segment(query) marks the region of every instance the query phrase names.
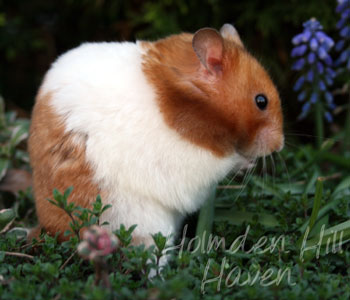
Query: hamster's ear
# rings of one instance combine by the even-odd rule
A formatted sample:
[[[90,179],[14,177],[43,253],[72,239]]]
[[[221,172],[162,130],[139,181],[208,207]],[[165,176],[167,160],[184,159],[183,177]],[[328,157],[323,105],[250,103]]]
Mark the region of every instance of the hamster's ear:
[[[195,52],[201,63],[211,74],[216,75],[220,74],[222,70],[223,47],[223,39],[219,32],[214,29],[210,28],[204,28],[199,30],[194,34],[192,42],[192,46]]]
[[[233,25],[229,24],[225,24],[221,27],[220,31],[220,35],[221,34],[223,38],[230,40],[234,42],[239,45],[239,46],[244,47],[244,46],[241,40],[237,31]]]

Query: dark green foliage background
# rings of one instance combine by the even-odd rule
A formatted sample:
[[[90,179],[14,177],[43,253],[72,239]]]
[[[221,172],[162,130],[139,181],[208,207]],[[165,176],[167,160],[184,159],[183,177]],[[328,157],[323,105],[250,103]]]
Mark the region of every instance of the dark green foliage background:
[[[293,120],[300,109],[291,90],[291,83],[296,77],[290,70],[291,61],[289,57],[291,46],[291,37],[302,30],[302,23],[312,17],[318,18],[328,32],[333,33],[337,16],[334,11],[336,0],[291,0],[287,1],[275,0],[263,1],[255,0],[235,1],[213,0],[170,0],[154,1],[132,0],[128,1],[116,0],[0,0],[0,55],[1,59],[0,78],[0,93],[8,100],[30,111],[36,93],[44,74],[58,55],[86,41],[113,41],[143,39],[157,39],[167,35],[184,31],[193,32],[202,27],[210,26],[218,29],[225,23],[233,23],[237,28],[247,48],[263,62],[278,85],[284,104],[288,109],[287,119]]]
[[[111,290],[94,285],[94,266],[76,255],[68,259],[76,249],[74,243],[58,244],[55,238],[46,236],[38,243],[28,244],[9,231],[0,233],[0,299],[211,299],[335,299],[350,299],[350,255],[348,243],[343,246],[342,253],[322,253],[318,259],[311,257],[303,263],[299,261],[300,247],[297,243],[310,219],[316,202],[315,190],[316,180],[319,176],[326,176],[323,192],[319,199],[321,209],[331,206],[314,227],[314,237],[322,224],[328,228],[349,221],[350,165],[349,153],[340,149],[343,143],[344,110],[335,117],[335,124],[326,128],[332,144],[317,150],[314,146],[313,118],[296,122],[301,106],[291,88],[298,74],[290,71],[291,62],[290,54],[292,37],[302,31],[302,23],[314,16],[324,25],[325,31],[336,40],[338,35],[334,28],[338,17],[335,12],[336,0],[241,0],[237,1],[209,0],[114,1],[110,0],[0,0],[0,95],[4,97],[7,110],[14,110],[22,117],[29,117],[36,93],[45,73],[57,56],[86,41],[116,41],[142,39],[157,39],[167,35],[184,31],[193,32],[200,28],[210,26],[218,29],[225,23],[234,23],[248,50],[254,54],[269,71],[280,91],[286,122],[286,148],[267,168],[259,163],[253,176],[239,176],[233,181],[223,181],[223,185],[238,185],[250,182],[244,189],[217,189],[216,212],[213,233],[226,239],[229,243],[245,232],[248,222],[251,227],[246,246],[251,247],[263,236],[270,238],[286,235],[286,252],[279,248],[276,252],[264,255],[247,254],[243,251],[231,255],[221,250],[195,255],[185,250],[181,258],[175,250],[161,275],[151,281],[143,274],[153,266],[147,266],[146,261],[152,258],[151,250],[140,247],[122,247],[109,257]],[[213,259],[207,278],[218,277],[223,257],[228,257],[225,275],[235,266],[240,266],[245,273],[255,274],[258,269],[262,272],[271,267],[275,269],[290,267],[294,286],[289,286],[285,280],[279,285],[264,287],[258,284],[232,287],[223,286],[219,294],[215,283],[207,284],[204,296],[199,290],[208,259]],[[1,149],[5,149],[5,142],[12,145],[6,154],[7,166],[2,169],[14,168],[29,169],[24,139],[17,139],[17,143],[12,142],[14,128],[20,124],[27,131],[28,121],[16,120],[14,114],[7,112],[7,121],[0,132]],[[0,193],[0,209],[13,209],[15,216],[13,227],[30,227],[36,223],[33,195],[30,189],[15,195]],[[186,220],[191,226],[188,233],[189,239],[195,235],[196,215]],[[348,97],[344,94],[334,97],[338,106],[344,106]],[[268,214],[276,225],[268,227],[261,219]],[[252,219],[239,222],[237,215],[252,214]],[[230,214],[230,219],[220,218],[219,209]],[[32,255],[32,258],[12,256],[13,252]],[[335,88],[340,88],[343,83],[338,78]],[[350,239],[350,224],[345,231]],[[294,132],[304,136],[290,136]],[[333,196],[341,186],[341,193]]]

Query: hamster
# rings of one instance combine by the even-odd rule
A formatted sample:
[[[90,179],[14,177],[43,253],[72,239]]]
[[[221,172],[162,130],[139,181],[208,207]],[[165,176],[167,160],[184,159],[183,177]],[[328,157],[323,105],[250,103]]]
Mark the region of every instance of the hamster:
[[[117,230],[121,223],[128,227],[136,223],[133,244],[152,244],[151,234],[160,232],[167,236],[176,233],[185,215],[194,212],[200,208],[210,188],[233,170],[249,164],[258,157],[268,155],[283,148],[284,141],[282,113],[279,94],[264,68],[246,50],[235,28],[226,23],[219,32],[211,28],[202,28],[194,34],[182,33],[152,42],[144,41],[130,42],[86,43],[60,56],[47,73],[39,90],[33,111],[29,142],[29,150],[33,175],[34,194],[39,225],[32,233],[32,237],[38,235],[41,229],[52,235],[59,233],[59,240],[65,240],[63,233],[69,228],[70,220],[63,211],[48,202],[54,188],[62,192],[72,185],[74,190],[68,199],[83,207],[90,207],[99,193],[104,204],[112,205],[102,216],[102,222],[108,221],[110,230]]]

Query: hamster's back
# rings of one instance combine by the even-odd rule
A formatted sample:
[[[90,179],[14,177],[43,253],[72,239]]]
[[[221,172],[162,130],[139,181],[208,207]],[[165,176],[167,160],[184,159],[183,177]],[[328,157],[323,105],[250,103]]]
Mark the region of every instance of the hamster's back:
[[[46,199],[52,197],[52,192],[55,188],[62,192],[70,186],[74,186],[71,197],[77,205],[88,207],[98,194],[104,194],[94,180],[94,170],[86,156],[86,146],[88,134],[94,131],[97,135],[104,130],[112,132],[113,128],[99,128],[109,126],[104,120],[114,114],[120,118],[118,127],[121,127],[123,109],[126,113],[132,111],[132,106],[142,106],[142,102],[152,91],[144,81],[141,69],[141,54],[140,49],[135,43],[88,43],[70,51],[58,58],[46,75],[38,94],[32,116],[31,132],[29,142],[29,149],[33,171],[34,192],[39,223],[43,225],[46,231],[53,234],[60,231],[63,239],[63,233],[67,228],[69,220],[63,211],[49,204]],[[136,93],[141,93],[145,97],[135,97]],[[39,228],[31,234],[37,236]],[[137,83],[139,88],[134,88]]]

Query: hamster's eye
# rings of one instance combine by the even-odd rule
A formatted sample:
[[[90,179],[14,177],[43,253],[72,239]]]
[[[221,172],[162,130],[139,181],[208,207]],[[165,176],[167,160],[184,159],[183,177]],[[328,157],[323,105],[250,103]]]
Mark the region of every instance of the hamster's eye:
[[[255,98],[255,100],[257,107],[261,110],[265,110],[268,104],[268,100],[266,96],[262,94],[258,94]]]

